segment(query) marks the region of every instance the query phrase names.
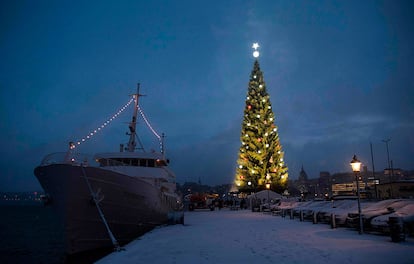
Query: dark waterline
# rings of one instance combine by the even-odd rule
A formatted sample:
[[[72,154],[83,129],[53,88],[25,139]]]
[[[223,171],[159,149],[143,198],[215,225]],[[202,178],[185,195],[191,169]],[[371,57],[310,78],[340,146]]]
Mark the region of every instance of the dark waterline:
[[[1,215],[0,220],[0,263],[92,263],[106,255],[111,253],[111,249],[104,249],[91,252],[87,252],[69,257],[65,256],[62,228],[58,221],[51,207],[45,206],[40,202],[30,202],[12,201],[0,204]]]

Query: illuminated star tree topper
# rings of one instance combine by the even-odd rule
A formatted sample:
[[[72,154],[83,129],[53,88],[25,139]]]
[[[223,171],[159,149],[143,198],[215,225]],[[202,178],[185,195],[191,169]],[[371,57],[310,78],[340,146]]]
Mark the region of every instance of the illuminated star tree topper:
[[[258,50],[256,50],[260,47],[258,43],[257,42],[253,44],[252,48],[254,49],[253,56],[256,58],[258,58],[260,54]]]

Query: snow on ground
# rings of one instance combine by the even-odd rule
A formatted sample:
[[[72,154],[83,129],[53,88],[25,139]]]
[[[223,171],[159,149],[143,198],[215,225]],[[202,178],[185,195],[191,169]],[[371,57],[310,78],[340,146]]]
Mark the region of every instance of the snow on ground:
[[[220,211],[203,211],[185,212],[185,225],[164,226],[157,228],[125,246],[125,251],[115,252],[98,261],[99,264],[110,263],[149,263],[153,264],[162,263],[258,263],[333,263],[337,264],[342,263],[350,264],[357,263],[414,263],[414,241],[413,237],[408,237],[405,242],[397,243],[391,242],[390,237],[370,234],[359,235],[356,230],[345,228],[331,229],[329,225],[309,222],[301,222],[297,219],[292,219],[244,210],[238,211],[231,211],[225,208]]]

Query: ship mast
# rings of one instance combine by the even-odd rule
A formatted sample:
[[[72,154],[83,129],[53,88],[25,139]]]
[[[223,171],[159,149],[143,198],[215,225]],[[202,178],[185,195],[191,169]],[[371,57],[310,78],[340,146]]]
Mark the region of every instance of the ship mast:
[[[131,122],[129,123],[129,127],[130,133],[128,133],[130,137],[129,140],[127,150],[129,152],[134,152],[136,147],[136,141],[137,137],[136,132],[137,116],[138,110],[139,97],[143,96],[145,96],[139,93],[140,85],[138,82],[137,87],[137,93],[135,94],[133,94],[134,100],[135,101],[134,108],[133,116]],[[139,142],[141,146],[142,150],[143,148],[141,142]]]

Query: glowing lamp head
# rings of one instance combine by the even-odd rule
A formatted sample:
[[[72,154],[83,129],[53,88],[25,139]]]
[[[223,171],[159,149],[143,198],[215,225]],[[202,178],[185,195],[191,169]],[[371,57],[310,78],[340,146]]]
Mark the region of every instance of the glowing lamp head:
[[[353,172],[360,172],[361,162],[357,159],[356,155],[354,155],[352,160],[351,160],[350,164],[352,168]]]
[[[270,183],[266,183],[266,189],[270,189]]]

